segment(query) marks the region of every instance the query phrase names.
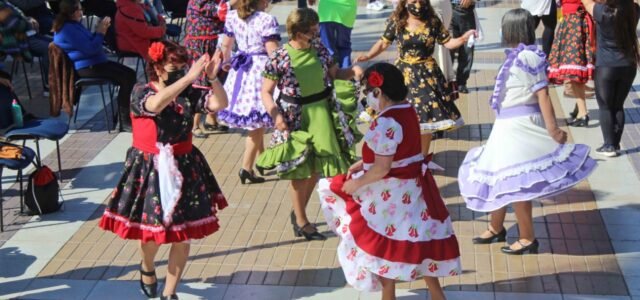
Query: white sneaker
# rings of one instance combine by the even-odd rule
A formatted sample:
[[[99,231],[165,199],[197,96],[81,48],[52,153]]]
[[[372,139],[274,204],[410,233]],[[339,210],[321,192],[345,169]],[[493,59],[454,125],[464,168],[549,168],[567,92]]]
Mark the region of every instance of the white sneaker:
[[[372,2],[368,3],[366,8],[369,10],[381,11],[382,10],[386,7],[386,3],[385,5],[382,1],[374,1],[376,2]]]

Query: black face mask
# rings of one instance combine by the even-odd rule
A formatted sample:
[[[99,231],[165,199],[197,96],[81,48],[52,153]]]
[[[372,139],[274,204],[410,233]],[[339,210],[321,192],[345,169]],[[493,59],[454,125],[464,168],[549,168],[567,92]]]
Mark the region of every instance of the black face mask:
[[[170,71],[172,72],[167,72],[167,80],[164,81],[165,86],[169,86],[169,85],[173,84],[186,75],[186,73],[184,69],[179,69],[181,70]],[[180,93],[179,97],[187,97],[190,93],[191,89],[191,85],[184,90]]]
[[[164,82],[165,86],[168,86],[176,82],[180,79],[186,75],[184,68],[179,70],[171,71],[172,72],[167,72],[167,78]]]
[[[419,2],[415,3],[409,4],[406,5],[408,12],[414,16],[418,17],[422,17],[426,16],[427,12],[427,5],[423,3]]]

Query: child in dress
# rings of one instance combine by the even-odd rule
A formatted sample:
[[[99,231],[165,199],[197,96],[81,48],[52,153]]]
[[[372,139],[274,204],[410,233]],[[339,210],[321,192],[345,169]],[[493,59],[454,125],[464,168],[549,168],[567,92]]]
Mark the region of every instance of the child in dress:
[[[243,185],[248,179],[250,183],[262,183],[265,179],[254,175],[253,167],[257,155],[265,150],[263,142],[265,129],[274,125],[262,102],[261,94],[262,80],[262,73],[268,60],[268,55],[277,49],[280,38],[278,22],[275,17],[264,12],[269,5],[270,0],[240,0],[238,9],[229,12],[225,25],[225,33],[226,37],[223,41],[221,47],[225,61],[231,61],[231,66],[225,85],[225,89],[230,99],[230,105],[227,109],[219,113],[219,119],[233,128],[239,128],[248,130],[245,146],[242,167],[238,174]],[[231,58],[231,50],[234,43],[237,43],[238,51]]]
[[[589,147],[581,144],[566,144],[567,134],[557,126],[554,111],[548,94],[546,70],[547,65],[544,53],[535,46],[535,22],[530,13],[522,8],[509,11],[502,19],[503,42],[514,49],[508,50],[507,59],[499,71],[490,104],[497,116],[490,136],[484,146],[471,149],[465,157],[458,174],[459,187],[469,209],[482,212],[491,212],[491,220],[487,230],[479,237],[472,239],[475,244],[487,244],[497,241],[505,242],[506,230],[503,225],[507,205],[513,204],[517,220],[520,236],[517,242],[500,250],[507,254],[537,253],[539,244],[535,237],[532,218],[532,200],[544,198],[566,191],[587,177],[597,165],[589,156]]]
[[[440,195],[434,179],[429,170],[423,169],[425,158],[421,152],[420,127],[415,109],[406,99],[408,91],[403,82],[402,73],[393,65],[386,63],[378,63],[367,69],[364,76],[368,105],[380,112],[365,135],[362,150],[362,160],[352,165],[347,174],[320,180],[318,191],[323,211],[328,225],[341,239],[338,249],[338,257],[348,283],[360,291],[374,291],[382,288],[383,299],[395,299],[395,280],[408,281],[424,278],[430,293],[430,299],[445,299],[437,277],[460,275],[459,248],[447,209]]]
[[[446,27],[435,13],[428,0],[400,0],[398,7],[388,21],[387,26],[380,40],[373,45],[367,54],[358,57],[355,63],[371,60],[386,50],[393,42],[397,40],[399,57],[394,64],[401,70],[409,91],[407,100],[414,105],[420,120],[423,155],[428,156],[433,133],[437,133],[458,128],[464,124],[462,117],[451,96],[453,90],[433,57],[436,42],[451,50],[456,49],[464,45],[471,36],[475,34],[475,30],[469,30],[458,38],[452,38]]]

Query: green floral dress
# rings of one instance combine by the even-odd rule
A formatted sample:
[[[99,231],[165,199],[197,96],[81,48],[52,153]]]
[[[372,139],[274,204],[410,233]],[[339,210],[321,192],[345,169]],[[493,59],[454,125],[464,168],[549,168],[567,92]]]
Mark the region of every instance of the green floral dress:
[[[404,75],[405,83],[410,91],[406,99],[414,105],[419,117],[421,132],[435,132],[454,129],[464,124],[462,117],[452,98],[452,88],[445,78],[433,55],[436,43],[444,44],[450,40],[451,36],[438,17],[434,15],[427,20],[424,25],[417,29],[398,28],[394,21],[389,20],[382,37],[383,42],[390,44],[397,40],[398,44],[398,57],[395,64]]]
[[[362,136],[355,127],[355,119],[343,110],[334,93],[326,98],[306,104],[298,104],[285,101],[282,97],[275,95],[275,102],[288,127],[287,131],[274,130],[269,147],[257,160],[258,167],[276,170],[281,179],[307,179],[313,174],[320,174],[325,177],[331,177],[346,172],[355,159],[355,145]],[[313,42],[309,49],[297,50],[286,44],[272,53],[263,73],[264,77],[277,81],[277,85],[280,95],[296,98],[305,97],[321,93],[332,85],[328,72],[335,62],[327,50],[320,42]]]

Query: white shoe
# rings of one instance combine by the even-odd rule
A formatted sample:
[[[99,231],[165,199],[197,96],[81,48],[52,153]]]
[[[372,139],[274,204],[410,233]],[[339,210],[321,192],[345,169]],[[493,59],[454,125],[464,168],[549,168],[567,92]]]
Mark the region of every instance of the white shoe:
[[[382,1],[374,1],[376,2],[372,2],[368,3],[366,8],[369,10],[372,10],[379,11],[383,10],[386,6]]]

